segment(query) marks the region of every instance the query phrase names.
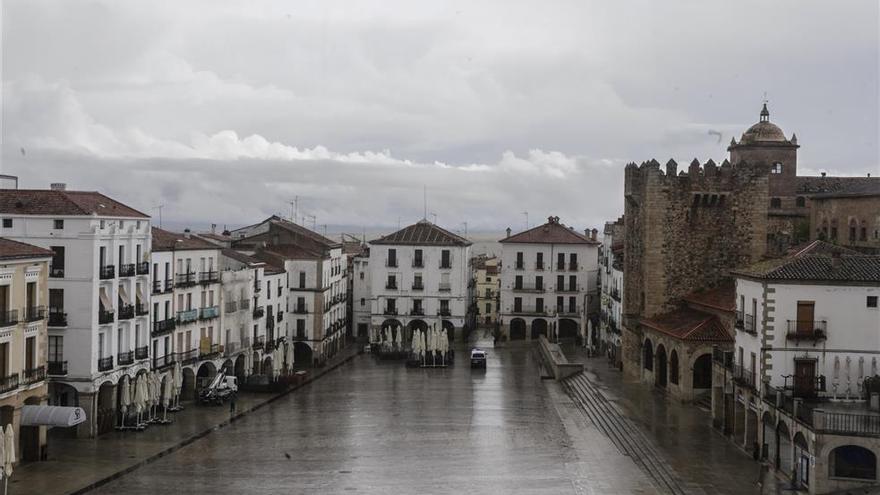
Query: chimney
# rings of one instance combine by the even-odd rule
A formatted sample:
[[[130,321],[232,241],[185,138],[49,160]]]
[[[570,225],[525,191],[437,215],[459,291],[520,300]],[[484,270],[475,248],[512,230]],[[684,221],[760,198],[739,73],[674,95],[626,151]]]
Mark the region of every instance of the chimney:
[[[211,226],[211,233],[214,234],[216,233],[216,229],[217,225],[212,223]]]
[[[598,230],[595,228],[594,227],[591,231],[591,240],[595,241],[597,240],[597,236]]]
[[[184,238],[189,239],[191,238],[191,232],[189,228],[186,228],[184,231]]]
[[[826,177],[826,172],[821,172],[821,177],[824,178]]]
[[[50,185],[50,189],[56,191],[65,191],[66,189],[66,183],[51,183]]]
[[[506,238],[509,238],[511,235],[511,228],[508,227],[506,230]]]

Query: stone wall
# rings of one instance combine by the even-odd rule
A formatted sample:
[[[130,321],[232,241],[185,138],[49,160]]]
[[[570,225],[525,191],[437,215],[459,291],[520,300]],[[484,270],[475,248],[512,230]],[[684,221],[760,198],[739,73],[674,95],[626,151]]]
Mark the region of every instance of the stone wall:
[[[874,196],[814,198],[811,203],[810,228],[810,240],[823,238],[823,225],[827,225],[828,233],[824,235],[824,239],[836,242],[844,246],[880,252],[880,194]],[[830,239],[830,231],[832,224],[837,226],[837,239]],[[855,226],[856,237],[854,241],[850,240],[850,224]],[[863,241],[862,234],[863,227],[866,235]]]
[[[630,367],[638,374],[639,344],[642,339],[637,319],[671,311],[680,303],[682,296],[699,289],[714,287],[727,276],[731,268],[747,265],[760,259],[767,251],[767,239],[769,192],[769,164],[743,162],[733,165],[725,160],[719,167],[711,159],[702,166],[694,159],[686,171],[679,174],[677,164],[671,159],[662,170],[656,159],[639,165],[628,164],[625,171],[625,223],[623,357],[625,371]]]

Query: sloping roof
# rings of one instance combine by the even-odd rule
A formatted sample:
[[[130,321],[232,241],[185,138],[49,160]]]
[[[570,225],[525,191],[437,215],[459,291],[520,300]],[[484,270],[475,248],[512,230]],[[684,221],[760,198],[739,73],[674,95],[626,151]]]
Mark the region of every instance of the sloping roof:
[[[714,288],[697,291],[685,296],[684,300],[688,302],[724,311],[733,312],[736,308],[736,289],[734,280],[730,279]]]
[[[152,249],[157,252],[177,250],[203,250],[220,249],[220,246],[217,245],[193,235],[187,237],[186,234],[167,231],[156,227],[152,227]]]
[[[599,245],[599,241],[594,241],[559,222],[558,217],[550,217],[548,222],[544,224],[500,240],[501,243],[530,243],[553,244],[574,244]]]
[[[683,341],[696,342],[733,342],[733,338],[727,331],[717,316],[689,308],[682,308],[671,312],[640,320],[641,325]]]
[[[819,199],[844,198],[849,197],[880,197],[880,179],[876,178],[855,178],[864,180],[851,181],[842,188],[838,190],[828,192],[824,192],[810,195],[810,198],[814,200]]]
[[[252,256],[236,250],[228,248],[221,249],[222,254],[227,257],[235,260],[245,264],[264,264],[264,262]]]
[[[269,245],[259,250],[258,253],[270,253],[281,258],[290,259],[320,259],[324,257],[320,254],[297,245],[289,244],[282,244],[280,245]]]
[[[272,224],[303,236],[317,243],[322,245],[326,248],[330,248],[341,247],[342,243],[337,241],[334,241],[305,227],[289,221],[277,216],[273,216],[266,220]]]
[[[824,177],[818,176],[798,176],[796,179],[796,190],[798,195],[806,195],[820,197],[829,197],[837,195],[859,195],[880,193],[880,178],[876,177],[836,177],[828,176]]]
[[[265,263],[264,274],[269,275],[278,274],[284,272],[284,260],[285,258],[277,253],[262,251],[254,253],[253,258],[254,258]]]
[[[210,232],[204,233],[198,233],[197,235],[204,238],[224,242],[229,242],[233,240],[231,236],[214,233]]]
[[[52,257],[54,253],[50,250],[46,249],[29,244],[4,238],[0,238],[0,260],[7,260],[37,258]]]
[[[94,191],[40,190],[16,189],[0,189],[0,213],[5,214],[40,215],[79,216],[124,217],[149,218],[149,216],[102,194]]]
[[[785,281],[853,283],[880,283],[880,256],[859,255],[848,249],[817,240],[813,242],[805,248],[787,257],[759,262],[743,269],[733,271],[734,274],[755,278]]]
[[[420,220],[420,221],[395,232],[369,242],[371,244],[400,245],[424,245],[447,246],[468,246],[472,243],[464,238],[450,232],[426,220]]]

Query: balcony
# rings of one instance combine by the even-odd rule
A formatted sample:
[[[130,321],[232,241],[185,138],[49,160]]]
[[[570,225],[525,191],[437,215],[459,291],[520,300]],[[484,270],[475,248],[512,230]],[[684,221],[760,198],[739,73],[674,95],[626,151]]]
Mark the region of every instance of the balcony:
[[[177,311],[177,324],[189,323],[197,320],[199,313],[198,309],[190,309],[192,310]]]
[[[48,361],[48,375],[53,376],[66,376],[68,373],[68,361]]]
[[[131,350],[126,352],[120,352],[117,357],[119,365],[128,365],[133,364],[134,360],[134,354]]]
[[[148,346],[143,346],[141,347],[137,347],[135,350],[135,359],[139,360],[148,359],[149,355],[149,350]]]
[[[827,338],[827,321],[823,320],[819,321],[805,320],[787,320],[788,330],[786,336],[787,340],[801,341],[808,340],[816,342]]]
[[[98,366],[98,371],[106,371],[110,370],[114,367],[114,363],[113,356],[111,356],[104,358],[99,358],[97,366]]]
[[[525,268],[525,263],[522,261],[516,261],[514,267],[515,270],[524,270]]]
[[[99,324],[107,324],[112,323],[115,319],[115,310],[108,310],[100,309],[98,316]]]
[[[519,284],[514,286],[512,290],[515,292],[527,292],[540,293],[545,292],[545,288],[542,283],[541,285],[535,284]]]
[[[188,272],[186,273],[180,273],[175,275],[174,285],[178,287],[190,287],[196,285],[196,274],[193,272]]]
[[[163,285],[161,280],[153,280],[152,283],[152,293],[155,294],[159,294],[163,292]]]
[[[542,261],[537,261],[535,265],[535,270],[538,271],[543,271],[545,268],[545,263]]]
[[[255,293],[258,293],[262,291],[260,281],[255,279],[253,289]]]
[[[755,373],[751,370],[747,369],[740,365],[734,364],[732,368],[733,376],[733,380],[737,383],[754,390],[756,387]]]
[[[755,315],[743,315],[742,326],[742,331],[749,334],[756,335],[757,331],[755,323]]]
[[[564,262],[561,263],[557,262],[556,265],[556,271],[565,271],[565,266],[566,266]]]
[[[118,310],[119,314],[118,319],[121,320],[127,320],[133,318],[135,313],[134,306],[130,304],[120,304]]]
[[[263,349],[265,345],[265,336],[258,336],[253,339],[252,349],[257,350]]]
[[[26,315],[26,321],[31,322],[38,321],[46,318],[46,306],[33,306],[31,307],[27,307],[25,311]]]
[[[130,277],[136,275],[136,268],[135,264],[121,264],[119,268],[119,277]]]
[[[521,308],[516,308],[510,313],[515,315],[534,316],[546,316],[547,314],[546,309],[542,307],[538,308]]]
[[[200,359],[210,359],[220,355],[222,351],[220,344],[211,344],[208,348],[203,351],[200,348],[200,353],[199,355]]]
[[[186,364],[194,362],[198,360],[199,356],[199,349],[193,349],[185,352],[178,353],[178,359],[182,364]]]
[[[209,271],[205,272],[200,272],[198,276],[200,284],[205,285],[219,282],[219,275],[217,271]]]
[[[423,308],[412,308],[410,312],[411,317],[412,316],[424,316],[425,313]]]
[[[307,307],[303,305],[304,306],[297,306],[291,311],[296,314],[305,314],[309,313]]]
[[[19,387],[19,377],[18,373],[14,373],[6,376],[0,377],[0,393],[4,393],[12,391]]]
[[[176,320],[172,318],[153,322],[152,337],[157,337],[169,333],[175,329],[176,325]]]
[[[152,361],[152,369],[160,369],[167,368],[173,365],[176,361],[176,353],[169,353],[165,355],[158,357],[154,357]]]
[[[6,311],[0,311],[0,327],[12,326],[17,324],[19,320],[18,315],[18,310],[10,310]]]
[[[265,311],[263,306],[255,306],[252,314],[255,319],[261,318],[265,315]]]
[[[245,311],[250,309],[250,300],[248,299],[243,299],[238,302],[239,306],[239,309]]]
[[[219,306],[210,306],[212,307],[207,307],[199,309],[199,320],[206,320],[215,318],[219,317],[220,312],[219,310]]]
[[[438,287],[439,292],[450,292],[451,290],[451,283],[443,283],[441,282]]]
[[[149,306],[145,304],[141,303],[137,303],[135,306],[135,314],[138,316],[144,316],[149,314]]]
[[[386,290],[397,290],[398,288],[396,282],[386,282],[385,287]]]
[[[136,265],[136,273],[139,275],[148,275],[150,270],[149,269],[150,267],[149,262],[141,262]]]
[[[236,301],[227,301],[225,304],[224,310],[226,314],[234,313],[238,311],[238,306]]]
[[[451,269],[451,262],[449,261],[441,261],[439,265],[439,268],[442,269]]]
[[[65,275],[65,268],[63,267],[50,267],[49,273],[49,277],[52,278],[63,278]]]
[[[414,259],[412,265],[413,268],[424,268],[424,263],[422,259]]]
[[[237,342],[228,342],[223,346],[223,351],[224,357],[230,357],[238,353],[241,349],[241,345]]]
[[[99,272],[99,278],[102,280],[106,280],[115,278],[115,265],[105,265],[100,267]]]
[[[283,312],[278,312],[276,319],[277,322],[282,322],[283,320]]]
[[[875,437],[880,436],[880,416],[873,414],[868,414],[856,412],[845,412],[818,410],[813,410],[813,421],[814,431],[824,433],[843,435],[870,436]]]
[[[447,317],[451,316],[451,310],[448,308],[442,308],[438,310],[437,315],[443,317]]]
[[[561,286],[557,287],[555,291],[558,293],[575,293],[579,291],[581,287],[569,285],[567,288],[564,284]]]
[[[24,370],[23,376],[24,375],[22,384],[27,385],[40,382],[46,380],[46,369],[44,366],[40,366],[32,369]]]
[[[735,327],[736,329],[743,330],[744,328],[744,312],[740,310],[736,310]]]
[[[396,308],[386,308],[383,310],[383,314],[386,315],[395,316],[399,313],[398,312]]]

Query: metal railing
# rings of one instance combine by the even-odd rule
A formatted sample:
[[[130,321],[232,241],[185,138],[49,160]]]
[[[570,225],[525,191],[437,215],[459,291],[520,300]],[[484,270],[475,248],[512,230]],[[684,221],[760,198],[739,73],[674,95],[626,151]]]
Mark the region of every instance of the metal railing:
[[[516,261],[515,264],[514,268],[517,270],[524,270],[525,268],[525,263],[522,261]]]
[[[544,292],[545,288],[543,284],[537,285],[539,284],[527,284],[523,283],[523,284],[514,285],[512,290],[515,292]]]
[[[757,334],[757,331],[755,323],[755,315],[744,315],[743,324],[743,331],[750,334]]]
[[[736,310],[735,315],[735,328],[738,329],[743,329],[744,327],[744,312],[741,310]]]
[[[17,324],[19,320],[18,315],[18,310],[9,310],[5,311],[0,311],[0,327],[11,326]]]
[[[178,353],[178,360],[182,363],[189,363],[198,360],[199,354],[199,349],[194,349],[184,352]]]
[[[219,275],[217,271],[209,271],[205,272],[200,272],[198,276],[200,284],[206,285],[211,283],[215,283],[219,282]]]
[[[173,318],[168,318],[168,319],[156,321],[153,322],[152,336],[156,337],[172,331],[175,329],[177,320]]]
[[[54,376],[64,376],[68,374],[68,361],[48,361],[48,374]]]
[[[749,369],[747,369],[740,365],[734,363],[733,368],[733,380],[740,384],[748,387],[755,390],[755,373]]]
[[[175,286],[182,287],[188,287],[196,284],[196,276],[195,272],[187,272],[185,273],[179,273],[175,275]]]
[[[423,259],[414,259],[412,263],[412,267],[415,268],[422,268],[424,267],[424,263]]]
[[[45,366],[39,366],[39,367],[24,370],[23,375],[23,384],[26,385],[35,383],[46,380],[46,370]]]
[[[451,316],[451,309],[447,308],[442,308],[437,311],[437,315],[440,316]]]
[[[412,286],[412,290],[415,291],[420,291],[424,290],[424,284],[422,283],[413,283]]]
[[[385,285],[385,289],[390,290],[396,290],[398,289],[397,284],[396,282],[392,282],[388,281]]]
[[[105,324],[112,323],[115,319],[115,310],[109,310],[99,309],[99,324]]]
[[[112,279],[115,278],[115,265],[105,265],[100,267],[99,272],[99,278],[102,280]]]
[[[258,336],[253,339],[252,348],[256,350],[265,348],[264,347],[265,341],[265,336]]]
[[[250,300],[248,299],[243,299],[239,301],[239,308],[242,310],[249,310],[250,308]]]
[[[176,362],[176,353],[168,353],[167,355],[154,357],[152,361],[152,369],[160,369],[168,367],[172,365]]]
[[[162,281],[160,280],[153,280],[152,283],[152,293],[157,294],[158,294],[163,292],[163,288]]]
[[[526,308],[522,307],[518,308],[515,307],[511,313],[519,315],[547,315],[546,307]]]
[[[578,270],[579,264],[578,266],[578,262],[570,262],[568,266],[569,267],[569,271],[574,271]]]
[[[575,306],[573,307],[569,306],[562,305],[564,306],[557,306],[556,312],[561,315],[577,315],[581,314],[580,307]]]
[[[219,310],[219,306],[209,306],[211,307],[199,308],[199,319],[202,320],[217,318],[220,312]]]
[[[451,267],[451,261],[447,260],[448,261],[441,261],[439,264],[439,268],[442,269],[450,269]]]
[[[409,314],[412,316],[424,316],[425,313],[423,308],[412,308]]]
[[[385,267],[394,268],[398,267],[398,264],[396,258],[394,259],[386,259]]]
[[[4,376],[0,377],[0,393],[5,393],[17,389],[19,386],[19,373],[14,373]]]
[[[141,262],[136,265],[136,273],[139,275],[145,275],[149,274],[149,270],[150,266],[149,262]]]
[[[65,268],[63,267],[51,267],[50,265],[49,277],[52,278],[63,278],[65,275]]]
[[[880,436],[880,416],[873,414],[854,413],[844,412],[833,412],[816,409],[812,411],[814,420],[813,425],[816,432],[851,435],[876,436]]]
[[[787,320],[788,330],[786,336],[787,340],[823,340],[827,338],[827,320]]]
[[[131,350],[126,352],[122,352],[118,353],[117,357],[117,361],[119,365],[131,365],[134,361],[134,354]]]
[[[149,314],[149,306],[143,303],[137,303],[135,306],[135,314],[138,316],[144,316]]]
[[[139,360],[146,359],[149,357],[149,350],[148,346],[140,346],[142,347],[137,347],[135,350],[135,358]]]
[[[136,275],[136,267],[134,263],[130,264],[121,264],[119,267],[119,277],[130,277]]]
[[[238,311],[238,305],[236,301],[227,301],[225,304],[225,313],[229,314],[230,313],[234,313]]]
[[[199,312],[198,309],[192,309],[190,310],[177,311],[177,323],[179,324],[197,321]]]
[[[253,318],[262,318],[265,314],[265,310],[263,306],[257,306],[255,307],[254,307],[252,315],[253,315]]]
[[[541,271],[545,269],[545,263],[542,261],[536,261],[535,266],[535,270]]]
[[[303,305],[301,306],[296,306],[292,311],[293,313],[298,314],[307,314],[308,310],[307,306]]]
[[[384,315],[396,315],[398,314],[398,310],[395,308],[385,308],[383,312]]]
[[[99,371],[106,371],[112,369],[114,366],[114,360],[113,356],[103,358],[99,358],[97,365]]]
[[[46,317],[46,306],[32,306],[25,309],[26,319],[27,322],[39,321]]]
[[[118,320],[125,320],[133,318],[135,313],[134,306],[130,304],[120,304],[118,307]]]

